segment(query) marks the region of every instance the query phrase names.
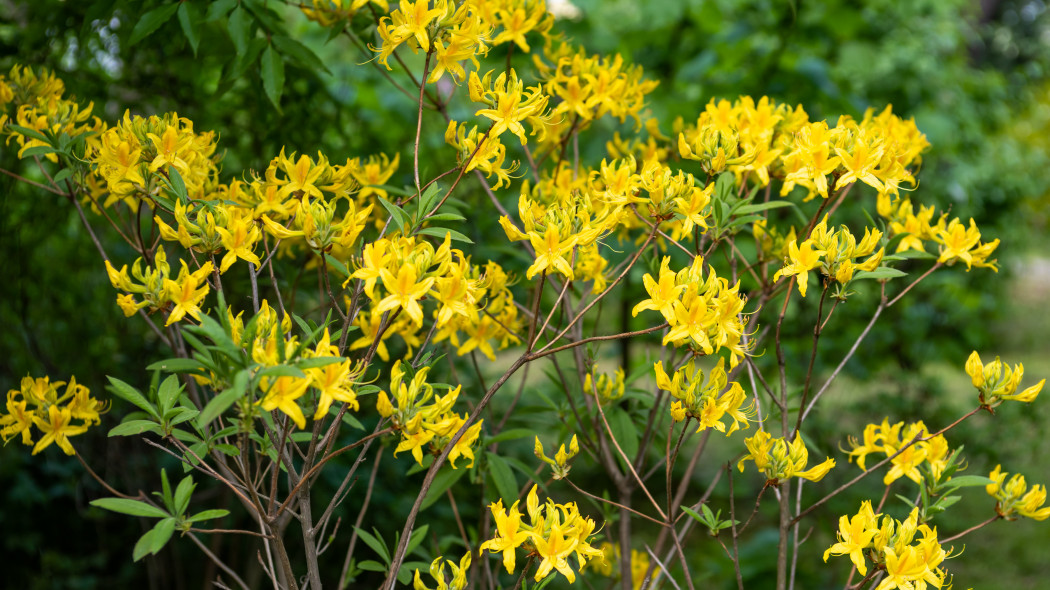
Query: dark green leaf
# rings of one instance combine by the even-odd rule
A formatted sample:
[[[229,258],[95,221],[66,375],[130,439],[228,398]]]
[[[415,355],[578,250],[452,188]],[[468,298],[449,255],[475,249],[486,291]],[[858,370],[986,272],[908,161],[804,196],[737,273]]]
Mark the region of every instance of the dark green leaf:
[[[383,542],[380,541],[377,537],[366,531],[355,526],[354,528],[357,532],[360,538],[382,558],[386,564],[389,564],[391,560],[388,550]]]
[[[505,505],[509,505],[517,499],[518,491],[518,487],[515,478],[511,469],[505,460],[497,454],[488,451],[486,455],[488,463],[488,472],[494,484],[499,497],[504,499]]]
[[[180,6],[178,2],[160,6],[143,14],[133,29],[130,37],[127,43],[129,47],[134,45],[155,31],[172,17]]]
[[[23,150],[20,157],[22,158],[26,158],[54,153],[58,153],[58,150],[50,146],[33,146]]]
[[[250,374],[248,370],[242,370],[235,376],[234,381],[230,388],[217,395],[209,401],[201,412],[197,419],[198,426],[203,429],[246,393]]]
[[[249,39],[249,25],[248,18],[245,11],[238,5],[230,15],[227,21],[227,30],[231,40],[233,42],[237,56],[244,56],[247,50]]]
[[[323,71],[326,73],[331,74],[320,58],[311,50],[301,43],[291,38],[280,35],[274,35],[271,40],[274,45],[284,54],[291,56],[299,65],[305,69],[313,71]]]
[[[197,56],[197,52],[200,39],[197,28],[200,17],[199,10],[196,5],[188,1],[184,1],[179,4],[177,15],[184,34],[188,41],[195,57]]]
[[[263,53],[261,60],[261,75],[265,93],[275,107],[280,111],[280,102],[283,91],[285,81],[284,72],[284,62],[282,56],[270,44]]]
[[[7,128],[20,134],[30,138],[42,141],[46,143],[50,144],[51,140],[40,132],[34,129],[18,125],[8,124]]]

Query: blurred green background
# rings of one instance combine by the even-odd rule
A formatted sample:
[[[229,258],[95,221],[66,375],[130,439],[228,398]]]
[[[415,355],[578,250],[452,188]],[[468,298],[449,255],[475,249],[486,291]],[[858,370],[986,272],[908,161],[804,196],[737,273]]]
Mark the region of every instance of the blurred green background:
[[[576,15],[555,25],[593,52],[622,54],[662,84],[649,105],[666,130],[674,117],[693,119],[710,99],[768,95],[778,101],[803,104],[812,118],[860,117],[866,108],[892,104],[895,114],[914,118],[931,143],[914,199],[979,221],[986,240],[1000,237],[1000,273],[939,273],[883,318],[892,328],[874,332],[827,403],[861,419],[922,417],[934,424],[955,417],[970,389],[961,365],[971,350],[1023,363],[1036,380],[1050,373],[1050,317],[1045,304],[1050,293],[1050,254],[1045,236],[1050,210],[1050,14],[1042,1],[915,0],[911,1],[575,0]],[[327,33],[282,3],[249,2],[281,17],[270,25],[316,50],[328,72],[289,57],[280,113],[265,98],[256,60],[236,60],[224,17],[209,19],[213,4],[188,0],[202,20],[197,56],[174,18],[133,48],[127,45],[134,22],[159,2],[33,2],[2,0],[0,4],[0,70],[21,64],[54,69],[77,98],[94,101],[96,114],[112,122],[128,108],[136,115],[174,111],[193,120],[198,129],[218,129],[225,150],[224,176],[262,167],[284,146],[310,154],[319,149],[336,158],[399,150],[405,155],[413,134],[414,106],[362,62],[371,59],[343,38],[327,41]],[[45,194],[0,175],[0,378],[2,392],[28,374],[66,380],[71,373],[101,396],[106,374],[146,380],[142,366],[164,354],[145,328],[122,317],[101,264],[74,212]],[[129,545],[144,531],[135,520],[89,508],[86,501],[103,494],[77,463],[52,449],[36,458],[15,442],[0,449],[0,554],[6,555],[5,586],[28,588],[199,587],[201,555],[190,545],[177,543],[157,557],[132,565]],[[997,523],[947,566],[961,587],[1048,589],[1044,569],[1050,528],[1033,522]],[[1032,482],[1049,482],[1046,413],[1006,407],[994,421],[983,417],[964,426],[957,438],[974,441],[967,448],[973,473],[985,473],[1003,459],[1005,470],[1026,472]],[[134,441],[106,438],[102,427],[74,441],[103,475],[125,489],[156,489],[156,455]],[[14,145],[0,145],[0,167],[31,176],[35,173],[16,159]],[[866,322],[867,307],[855,304],[839,312],[851,322]],[[848,347],[854,332],[828,335],[828,348]],[[988,514],[988,497],[964,506],[963,514]],[[125,409],[117,405],[103,426],[113,426]],[[817,441],[832,449],[844,441],[830,438]],[[430,143],[439,151],[440,133]]]

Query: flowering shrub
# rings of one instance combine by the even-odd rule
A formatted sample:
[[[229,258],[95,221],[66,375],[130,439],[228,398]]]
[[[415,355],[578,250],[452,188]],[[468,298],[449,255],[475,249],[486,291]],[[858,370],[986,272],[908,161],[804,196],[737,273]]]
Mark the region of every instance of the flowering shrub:
[[[858,514],[843,516],[823,559],[847,554],[856,572],[834,571],[850,588],[905,589],[948,586],[954,540],[1000,519],[1048,518],[1044,488],[996,468],[988,477],[962,474],[961,442],[948,439],[954,427],[1007,401],[1034,403],[1045,381],[1022,388],[1023,367],[982,362],[977,352],[960,364],[977,390],[970,410],[948,425],[898,422],[893,415],[842,436],[860,473],[830,477],[849,468],[806,442],[807,419],[882,315],[934,272],[995,272],[998,239],[986,240],[976,224],[922,203],[916,175],[929,144],[917,126],[886,108],[830,123],[768,97],[711,100],[692,120],[658,121],[645,107],[659,83],[618,55],[596,56],[561,36],[543,0],[323,1],[298,6],[315,25],[355,39],[371,35],[372,66],[417,103],[415,143],[366,154],[313,154],[307,146],[284,146],[263,170],[227,175],[219,135],[173,113],[102,121],[50,72],[18,65],[0,80],[0,125],[22,159],[36,163],[42,181],[18,177],[78,211],[124,314],[153,333],[171,353],[144,368],[154,376],[110,377],[110,394],[136,407],[108,435],[141,437],[201,479],[221,485],[236,502],[190,514],[196,482],[189,474],[172,489],[165,471],[157,498],[115,489],[93,506],[155,521],[131,551],[134,560],[161,551],[179,530],[221,568],[217,585],[248,587],[243,575],[198,540],[199,533],[246,535],[259,542],[262,573],[278,588],[370,583],[428,588],[420,568],[441,588],[570,585],[580,576],[619,578],[622,587],[690,587],[714,570],[686,550],[687,543],[716,543],[743,589],[739,541],[765,526],[777,533],[776,588],[793,587],[799,562],[822,555],[801,537],[807,527],[824,526],[812,513],[845,491],[862,498]],[[100,423],[107,406],[83,386],[27,377],[0,414],[2,439],[75,454],[70,438]],[[411,508],[382,518],[383,531],[360,528],[373,491],[354,484],[365,461],[378,470],[385,444],[413,460],[384,467],[411,483]],[[231,26],[252,31],[267,96],[279,107],[284,80],[281,52],[310,50],[267,39],[268,19],[230,7]],[[820,340],[840,305],[874,302],[870,321],[847,352],[820,350]],[[348,494],[363,494],[340,576],[329,578],[320,556],[338,539],[337,507]],[[983,487],[995,499],[988,519],[945,538],[937,530],[961,528],[948,515],[963,489]],[[646,346],[646,359],[604,369],[602,344],[626,339]],[[812,329],[808,365],[787,362],[785,321]],[[629,308],[638,329],[616,332],[600,317],[604,302]],[[446,495],[458,526],[442,531],[421,514]],[[488,207],[503,232],[475,245],[467,234]],[[134,260],[113,258],[95,229],[106,226],[137,253]],[[189,9],[168,4],[142,15],[143,31]],[[605,153],[593,158],[578,149],[579,136],[605,136]],[[511,446],[519,438],[532,441],[533,465],[522,461]],[[445,153],[426,153],[424,134],[444,139]],[[888,505],[890,489],[915,484],[899,496],[909,506]],[[219,518],[246,524],[244,529],[199,526]],[[522,413],[526,390],[548,404]],[[838,365],[829,376],[813,370],[818,356]],[[761,486],[752,498],[738,491],[743,477]],[[706,449],[713,430],[725,435],[727,447]],[[700,481],[700,465],[714,466],[715,481]],[[559,439],[552,458],[543,450],[553,431]],[[728,501],[711,499],[724,478]],[[468,530],[468,509],[486,517]],[[359,538],[382,562],[357,552]],[[774,520],[758,515],[775,504]]]

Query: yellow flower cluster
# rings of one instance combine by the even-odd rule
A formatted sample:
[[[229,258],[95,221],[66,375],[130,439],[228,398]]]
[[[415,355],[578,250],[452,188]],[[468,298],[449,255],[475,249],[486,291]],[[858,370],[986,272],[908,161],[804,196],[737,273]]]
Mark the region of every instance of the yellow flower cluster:
[[[888,457],[895,455],[906,445],[916,441],[891,460],[892,467],[884,477],[883,484],[888,485],[903,476],[917,483],[922,483],[922,476],[918,467],[924,463],[928,464],[934,477],[938,479],[946,466],[950,454],[947,442],[943,435],[931,436],[923,422],[919,421],[906,425],[902,422],[890,425],[887,418],[880,424],[869,423],[865,428],[862,440],[858,442],[854,437],[849,437],[849,445],[853,448],[848,452],[851,462],[855,457],[859,468],[864,469],[867,454],[882,454]]]
[[[385,342],[392,334],[399,334],[408,346],[408,355],[420,343],[418,335],[423,323],[424,314],[421,302],[428,297],[437,302],[435,343],[448,339],[457,349],[457,354],[463,355],[477,349],[494,361],[493,339],[502,349],[517,341],[516,333],[522,324],[508,287],[509,277],[496,263],[489,263],[483,268],[472,264],[462,251],[451,248],[450,236],[446,234],[445,241],[436,249],[427,241],[414,237],[384,238],[365,244],[359,265],[349,278],[364,280],[364,292],[371,302],[370,308],[361,311],[355,321],[361,332],[361,337],[351,343],[351,350],[370,346],[376,338],[380,338],[376,352],[386,361],[389,355]],[[379,336],[385,312],[396,313],[391,326]],[[466,338],[461,344],[460,333],[465,334]]]
[[[132,266],[130,278],[127,265],[123,265],[119,271],[106,259],[105,263],[108,275],[112,285],[124,293],[117,296],[117,303],[128,318],[143,308],[148,308],[151,313],[165,308],[170,304],[174,304],[169,314],[165,326],[169,325],[182,319],[187,314],[199,321],[202,302],[210,290],[207,279],[214,269],[211,262],[206,262],[195,271],[191,272],[185,261],[180,259],[181,269],[178,275],[173,281],[170,277],[170,268],[163,247],[157,247],[152,265],[143,268],[143,258],[138,258]],[[137,300],[133,294],[141,295],[142,301]],[[133,282],[132,277],[138,282]]]
[[[349,22],[357,13],[360,9],[371,3],[385,11],[389,10],[387,0],[312,0],[309,8],[305,3],[299,5],[302,12],[307,18],[324,26],[329,26],[339,23]]]
[[[426,81],[433,84],[447,71],[457,80],[463,80],[466,75],[462,64],[469,60],[477,67],[477,57],[486,55],[490,47],[513,41],[523,52],[531,51],[525,36],[534,31],[546,35],[554,20],[547,12],[544,0],[507,0],[491,1],[469,0],[458,4],[445,0],[403,0],[390,14],[379,19],[376,30],[383,42],[374,50],[379,53],[378,61],[389,69],[388,59],[398,47],[405,43],[414,53],[420,49],[434,56],[433,68]],[[317,14],[319,18],[331,18],[341,13],[352,15],[364,2],[356,0],[345,10],[328,12],[332,17]]]
[[[177,201],[174,205],[174,219],[177,225],[176,229],[167,224],[159,214],[154,217],[162,239],[179,242],[184,248],[210,255],[226,250],[220,265],[220,272],[224,274],[238,258],[259,265],[260,259],[253,251],[262,236],[258,226],[252,218],[250,210],[242,207],[197,202],[191,205],[185,205]]]
[[[552,478],[557,480],[566,477],[570,471],[570,467],[567,462],[577,455],[580,449],[576,435],[574,434],[569,444],[568,451],[566,450],[566,446],[562,443],[552,459],[545,455],[543,446],[538,436],[535,437],[534,452],[535,456],[552,467]]]
[[[14,65],[6,76],[0,75],[0,131],[10,122],[37,132],[56,135],[65,134],[72,137],[102,129],[102,122],[96,117],[92,117],[93,102],[82,108],[74,100],[61,97],[65,91],[64,83],[45,68],[36,73],[29,67]],[[29,137],[17,130],[8,128],[6,132],[17,141],[20,147],[17,157],[22,158],[29,148],[49,145],[39,138]],[[57,154],[48,153],[43,156],[53,162],[57,162]],[[8,113],[9,105],[16,107],[13,122]]]
[[[1000,361],[999,357],[987,365],[983,364],[977,352],[973,351],[965,365],[966,372],[971,378],[972,384],[979,390],[979,402],[983,407],[992,408],[996,407],[1006,400],[1010,400],[1028,403],[1034,401],[1045,384],[1045,379],[1019,392],[1017,390],[1023,378],[1023,364],[1019,363],[1011,369],[1009,365]]]
[[[584,271],[581,277],[595,280],[597,292],[599,283],[604,288],[605,281],[602,272],[606,264],[605,259],[584,261],[582,256],[574,256],[574,252],[588,252],[587,256],[600,257],[595,247],[596,242],[619,224],[620,216],[617,210],[606,208],[598,210],[586,195],[577,195],[568,199],[565,203],[555,201],[547,204],[531,198],[527,182],[522,191],[518,205],[523,231],[513,224],[507,216],[501,216],[498,221],[511,241],[529,241],[535,251],[535,262],[526,270],[526,278],[531,279],[539,273],[554,270],[571,281],[577,278],[574,268],[575,258],[581,258],[580,270]]]
[[[393,424],[401,433],[401,441],[394,453],[409,450],[417,462],[422,466],[423,446],[429,445],[434,454],[440,453],[466,422],[467,414],[461,416],[451,410],[461,391],[460,385],[441,396],[435,395],[433,386],[425,381],[430,367],[421,367],[408,383],[404,382],[405,372],[400,361],[396,361],[391,369],[390,396],[383,390],[378,395],[377,409],[384,418],[390,418]],[[465,457],[470,461],[468,468],[473,466],[475,457],[471,447],[477,440],[484,420],[479,420],[471,425],[449,453],[448,460],[455,470],[455,459]],[[392,404],[391,395],[397,407]]]
[[[469,550],[461,559],[458,564],[450,560],[445,560],[441,555],[431,563],[429,570],[430,575],[437,583],[435,590],[465,590],[468,586],[467,575],[469,571],[471,560],[471,555]],[[414,590],[432,590],[422,580],[417,568],[414,575],[413,586]],[[451,579],[446,582],[445,571],[445,561],[451,569]]]
[[[599,547],[603,554],[603,560],[593,560],[587,563],[587,567],[606,577],[613,577],[619,570],[613,566],[619,563],[620,555],[620,544],[605,542]],[[650,558],[647,552],[631,549],[630,554],[630,560],[632,587],[636,590],[641,590],[650,566]]]
[[[263,378],[260,387],[267,393],[258,403],[266,411],[278,409],[293,419],[300,429],[305,428],[305,418],[297,400],[302,397],[308,388],[313,388],[316,392],[315,400],[317,405],[313,420],[321,420],[326,416],[333,402],[337,401],[348,405],[350,409],[359,410],[359,405],[354,387],[359,384],[366,367],[360,364],[354,364],[348,359],[338,356],[338,347],[331,345],[329,333],[326,329],[313,351],[307,350],[303,357],[317,359],[326,358],[332,361],[322,365],[306,368],[306,377],[280,376],[275,379]],[[267,353],[281,344],[277,341],[286,331],[277,332],[277,322],[272,322],[272,328],[266,332],[257,332],[253,356],[256,361],[272,365],[276,359]],[[297,347],[295,340],[286,336],[283,340],[284,348]],[[256,353],[257,348],[262,354]]]
[[[999,245],[1000,239],[995,239],[988,243],[981,242],[981,233],[972,218],[966,226],[959,218],[952,218],[949,222],[947,213],[943,213],[934,224],[935,207],[931,206],[920,206],[917,214],[909,198],[902,198],[892,201],[888,195],[880,195],[877,206],[879,214],[889,221],[888,227],[890,237],[904,234],[895,251],[900,252],[911,250],[925,252],[924,241],[930,241],[938,245],[939,254],[938,262],[951,265],[958,261],[965,262],[968,272],[973,266],[990,268],[997,273],[996,259],[988,259]]]
[[[697,433],[711,427],[728,436],[742,427],[747,428],[754,412],[753,403],[745,407],[746,395],[738,382],[727,383],[727,375],[724,369],[724,358],[720,358],[717,364],[708,377],[706,385],[704,383],[704,373],[692,359],[669,378],[662,365],[662,360],[654,365],[657,386],[669,392],[677,401],[673,402],[670,409],[671,416],[676,421],[684,420],[687,415],[698,420]],[[722,420],[727,417],[732,420],[732,425],[728,425]]]
[[[762,97],[757,103],[750,97],[742,97],[731,104],[728,100],[711,101],[693,125],[675,124],[679,153],[683,158],[697,160],[710,176],[729,170],[739,179],[748,178],[765,187],[771,178],[783,179],[781,195],[788,195],[797,185],[808,189],[807,200],[817,195],[827,198],[829,189],[837,190],[857,181],[870,185],[881,193],[897,195],[900,183],[915,184],[911,170],[921,162],[920,154],[929,145],[912,120],[905,121],[894,115],[889,107],[876,116],[870,108],[859,123],[846,115],[841,117],[833,129],[824,121],[812,122],[801,106],[793,108]]]
[[[1043,507],[1046,501],[1046,487],[1042,485],[1035,485],[1029,491],[1024,476],[1020,474],[1015,474],[1006,483],[1007,472],[1001,471],[1001,465],[997,465],[988,477],[994,482],[987,485],[986,490],[988,494],[997,499],[996,512],[1005,519],[1014,520],[1019,515],[1039,521],[1047,519],[1050,515],[1050,506]]]
[[[823,220],[815,226],[809,238],[800,245],[794,240],[788,242],[788,252],[785,258],[785,266],[776,272],[773,278],[774,282],[783,276],[796,276],[800,294],[805,297],[807,289],[809,271],[819,267],[821,273],[840,283],[845,283],[851,280],[856,270],[873,271],[880,265],[886,249],[880,248],[875,251],[882,237],[882,231],[865,228],[865,234],[859,243],[847,227],[841,226],[839,230],[833,233],[827,230],[827,215]],[[862,263],[859,258],[867,258]]]
[[[747,352],[743,336],[744,326],[741,313],[747,299],[739,294],[739,282],[731,287],[726,279],[719,278],[712,268],[705,280],[703,273],[703,258],[698,256],[690,266],[676,273],[670,270],[668,257],[663,257],[657,280],[647,273],[642,279],[649,298],[637,304],[631,313],[635,315],[644,310],[659,311],[672,328],[663,338],[663,344],[672,343],[677,347],[687,343],[708,355],[723,348],[730,350],[730,366],[735,367]]]
[[[875,568],[885,570],[886,575],[875,590],[925,590],[928,585],[941,589],[947,575],[940,565],[949,556],[938,541],[936,529],[924,524],[918,524],[918,508],[913,509],[905,521],[897,521],[890,516],[874,513],[870,501],[864,501],[858,514],[851,517],[841,516],[839,522],[838,541],[824,552],[824,562],[832,555],[848,555],[860,574],[867,575],[869,557]]]
[[[504,565],[509,573],[514,573],[516,561],[516,549],[522,546],[530,555],[541,557],[534,579],[539,582],[554,569],[565,576],[572,584],[575,580],[575,574],[569,565],[568,558],[574,554],[581,569],[592,558],[603,559],[603,552],[588,543],[595,529],[595,521],[581,515],[575,503],[557,504],[548,498],[544,506],[540,506],[535,485],[528,495],[526,505],[531,525],[521,523],[522,514],[518,510],[519,501],[515,501],[508,511],[504,508],[502,499],[490,506],[496,525],[496,537],[482,543],[479,553],[487,549],[492,553],[502,553]]]
[[[588,373],[585,378],[583,389],[584,394],[590,396],[596,393],[599,400],[603,405],[620,399],[624,396],[625,390],[625,374],[622,367],[618,367],[612,376],[603,373],[598,375],[596,380],[592,377],[592,373]]]
[[[170,178],[169,168],[176,170],[181,178],[190,199],[202,199],[212,190],[217,182],[219,158],[216,154],[216,137],[213,131],[195,133],[192,121],[173,113],[145,118],[125,112],[123,119],[115,126],[104,130],[88,156],[89,161],[95,165],[95,177],[102,181],[94,192],[96,197],[106,196],[101,205],[107,207],[121,200],[135,209],[140,201],[160,194],[162,186],[160,178]]]
[[[100,423],[100,414],[109,410],[109,403],[100,401],[92,397],[88,388],[76,382],[73,376],[60,396],[57,389],[66,382],[50,382],[50,377],[33,378],[28,376],[22,379],[20,389],[7,391],[6,412],[0,410],[0,437],[6,443],[18,434],[25,445],[33,444],[31,428],[35,425],[43,436],[35,443],[32,454],[36,454],[53,443],[57,444],[68,456],[75,452],[68,438],[86,432],[91,425]],[[79,424],[74,425],[72,420],[78,420]]]
[[[659,85],[657,80],[644,80],[641,66],[627,66],[621,55],[607,56],[589,55],[583,48],[575,47],[563,40],[549,39],[542,56],[534,55],[533,60],[543,84],[543,89],[548,95],[561,99],[550,113],[560,132],[553,134],[560,138],[575,124],[576,129],[586,129],[591,122],[608,114],[624,122],[629,116],[641,127],[640,111],[645,107],[645,97]]]
[[[800,477],[815,482],[821,480],[836,464],[834,459],[828,458],[822,463],[806,470],[808,462],[808,451],[802,437],[797,435],[790,443],[783,438],[773,439],[769,433],[760,429],[755,435],[744,440],[748,453],[738,463],[738,469],[743,473],[745,461],[752,460],[760,472],[764,474],[768,481],[775,483],[791,477]]]

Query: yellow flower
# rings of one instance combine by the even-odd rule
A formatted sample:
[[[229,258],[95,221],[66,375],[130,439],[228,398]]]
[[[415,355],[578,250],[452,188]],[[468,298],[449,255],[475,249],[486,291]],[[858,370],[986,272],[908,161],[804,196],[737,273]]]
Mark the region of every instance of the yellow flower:
[[[862,505],[860,512],[852,517],[841,516],[839,522],[839,530],[837,534],[839,541],[826,550],[823,556],[825,563],[830,555],[848,555],[858,571],[862,576],[867,574],[867,566],[863,552],[869,545],[877,532],[875,517],[872,510],[870,501],[865,501]]]
[[[669,323],[675,322],[675,302],[686,288],[686,284],[676,285],[676,274],[669,269],[670,258],[665,256],[662,260],[657,281],[648,273],[643,276],[643,284],[650,298],[639,303],[632,309],[632,316],[637,316],[640,311],[647,310],[659,311]]]
[[[798,285],[800,294],[805,298],[807,287],[809,271],[817,267],[820,263],[820,258],[826,251],[813,248],[815,242],[811,239],[803,242],[801,247],[795,242],[789,243],[789,252],[788,257],[791,262],[775,273],[773,280],[777,281],[779,277],[797,275]]]
[[[213,269],[211,262],[207,262],[199,269],[191,274],[184,260],[182,264],[182,270],[177,280],[164,279],[164,289],[167,296],[175,305],[169,315],[166,326],[182,319],[187,313],[199,321],[200,304],[209,291],[205,278]],[[197,288],[203,280],[203,286]]]
[[[566,538],[561,526],[556,522],[551,525],[549,535],[545,538],[534,534],[532,540],[538,555],[543,558],[540,563],[534,578],[536,582],[542,580],[553,568],[565,576],[571,584],[575,581],[575,574],[569,566],[567,558],[576,548],[580,540],[576,538]]]
[[[484,542],[479,549],[479,553],[487,549],[491,552],[502,552],[504,565],[508,573],[514,573],[516,560],[515,549],[530,538],[529,533],[521,529],[521,514],[518,510],[518,501],[514,502],[509,511],[505,511],[501,498],[497,503],[491,504],[490,509],[496,522],[496,536],[492,539]]]
[[[33,416],[33,421],[44,434],[34,447],[32,454],[36,454],[54,442],[68,455],[73,455],[75,452],[71,444],[68,440],[68,437],[86,432],[87,426],[70,426],[71,412],[68,407],[60,409],[57,405],[51,405],[48,409],[48,419],[45,420],[37,416]]]
[[[310,378],[299,378],[292,376],[282,376],[272,380],[264,379],[263,387],[266,391],[265,397],[257,403],[266,411],[279,410],[290,417],[300,429],[305,429],[305,417],[297,402],[298,398],[302,397],[311,383]]]
[[[411,264],[404,264],[400,268],[396,277],[385,268],[380,271],[380,275],[384,284],[390,295],[381,300],[375,308],[374,313],[381,313],[401,307],[417,325],[421,325],[423,321],[423,314],[422,309],[418,302],[429,290],[436,280],[433,276],[417,282],[417,268]]]
[[[571,280],[575,277],[572,268],[565,256],[576,244],[576,237],[572,236],[563,240],[559,230],[552,223],[546,230],[542,236],[537,232],[529,232],[529,240],[535,250],[536,258],[534,262],[526,271],[526,278],[531,279],[538,273],[552,267]]]

